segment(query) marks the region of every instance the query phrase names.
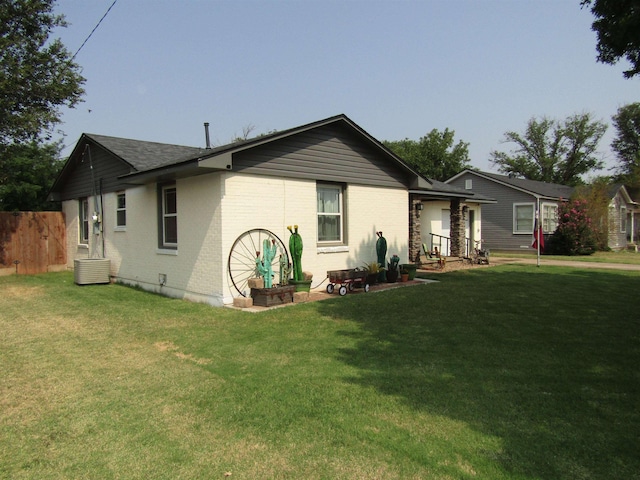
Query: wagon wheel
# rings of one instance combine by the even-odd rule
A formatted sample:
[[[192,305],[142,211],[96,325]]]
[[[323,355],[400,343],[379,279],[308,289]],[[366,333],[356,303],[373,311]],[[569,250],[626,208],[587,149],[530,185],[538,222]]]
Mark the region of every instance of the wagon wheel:
[[[260,256],[262,259],[263,241],[264,239],[274,240],[278,252],[272,262],[272,269],[277,278],[279,278],[279,269],[280,255],[284,255],[286,264],[289,265],[289,258],[286,247],[279,237],[269,230],[261,229],[252,229],[242,234],[236,239],[231,248],[228,260],[228,273],[232,283],[239,294],[246,297],[248,293],[248,279],[257,277],[256,262],[256,252],[260,252]]]

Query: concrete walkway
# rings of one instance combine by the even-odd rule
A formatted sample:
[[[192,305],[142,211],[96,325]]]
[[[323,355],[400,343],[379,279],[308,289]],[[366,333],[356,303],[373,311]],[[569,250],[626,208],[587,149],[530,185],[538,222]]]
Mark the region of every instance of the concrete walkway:
[[[548,259],[541,255],[540,262],[540,266],[560,266],[593,269],[607,269],[631,271],[640,271],[640,265],[629,264],[609,263],[578,261]],[[511,258],[507,257],[491,256],[491,264],[497,265],[502,264],[518,264],[537,265],[537,258],[533,256],[530,258]]]

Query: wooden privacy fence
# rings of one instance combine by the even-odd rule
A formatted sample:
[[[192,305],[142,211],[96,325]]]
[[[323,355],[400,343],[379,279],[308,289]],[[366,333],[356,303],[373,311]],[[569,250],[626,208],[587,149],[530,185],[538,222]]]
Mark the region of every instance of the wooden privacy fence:
[[[0,212],[0,275],[13,273],[24,274],[31,274],[52,271],[65,270],[67,261],[65,220],[63,212]]]

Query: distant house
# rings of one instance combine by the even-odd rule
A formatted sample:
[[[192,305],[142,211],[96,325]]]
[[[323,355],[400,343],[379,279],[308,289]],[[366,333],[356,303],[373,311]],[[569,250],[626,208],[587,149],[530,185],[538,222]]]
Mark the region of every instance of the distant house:
[[[425,245],[430,252],[437,251],[445,256],[462,257],[468,257],[483,236],[483,213],[490,204],[495,204],[495,200],[489,196],[432,179],[428,179],[431,188],[412,192],[413,201],[417,202],[411,212],[419,214],[410,225],[419,225],[419,235],[414,236],[413,245]]]
[[[422,234],[420,223],[421,206],[428,201],[452,201],[456,215],[462,209],[459,200],[473,198],[474,193],[422,178],[404,162],[347,117],[339,115],[291,129],[214,148],[195,148],[83,133],[51,191],[51,197],[62,201],[67,227],[69,268],[82,259],[109,258],[111,279],[167,295],[221,306],[232,302],[234,297],[247,295],[247,278],[255,276],[256,259],[263,255],[263,239],[275,242],[279,255],[286,254],[290,226],[297,224],[304,243],[302,269],[313,273],[313,286],[322,285],[328,270],[354,268],[376,260],[376,232],[382,231],[388,243],[388,256],[398,254],[405,263],[419,256]],[[276,283],[280,272],[274,272]]]
[[[531,249],[536,209],[540,211],[540,219],[545,236],[551,234],[556,230],[558,205],[569,198],[573,191],[572,187],[506,176],[492,173],[469,170],[465,170],[446,181],[448,184],[494,198],[497,202],[483,207],[482,241],[486,247],[496,250],[514,250]]]
[[[531,248],[536,209],[540,211],[540,220],[545,235],[550,235],[557,229],[558,204],[569,199],[574,191],[573,187],[512,177],[480,171],[465,170],[445,182],[448,184],[471,190],[479,194],[487,195],[496,199],[496,204],[486,205],[483,209],[483,242],[487,247],[497,250],[517,250]],[[634,214],[637,210],[638,205],[632,198],[625,187],[621,185],[614,185],[609,188],[608,237],[608,247],[614,250],[625,249],[628,243],[637,241],[637,227]]]
[[[612,185],[609,189],[609,196],[610,200],[608,218],[609,222],[608,229],[608,245],[610,249],[617,250],[626,249],[629,244],[635,244],[638,239],[638,229],[636,213],[639,205],[633,199],[624,185]]]
[[[635,245],[640,241],[640,188],[636,188],[626,187],[628,193],[630,197],[633,202],[633,210],[631,214],[631,228],[630,237],[629,241]]]

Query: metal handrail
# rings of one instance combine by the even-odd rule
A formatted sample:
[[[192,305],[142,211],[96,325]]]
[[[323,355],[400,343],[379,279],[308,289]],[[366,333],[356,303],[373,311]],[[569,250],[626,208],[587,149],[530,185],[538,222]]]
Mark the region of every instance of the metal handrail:
[[[450,246],[451,238],[436,234],[430,232],[430,251],[434,252],[434,247],[438,247],[439,251],[441,252],[445,251],[450,253]],[[465,236],[465,256],[468,257],[471,251],[471,239]],[[446,250],[443,250],[442,245],[444,239],[445,241]],[[434,243],[434,237],[437,237],[438,241]]]

